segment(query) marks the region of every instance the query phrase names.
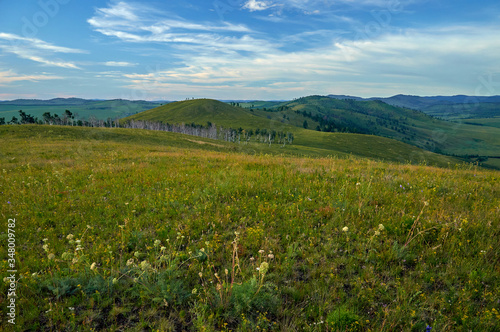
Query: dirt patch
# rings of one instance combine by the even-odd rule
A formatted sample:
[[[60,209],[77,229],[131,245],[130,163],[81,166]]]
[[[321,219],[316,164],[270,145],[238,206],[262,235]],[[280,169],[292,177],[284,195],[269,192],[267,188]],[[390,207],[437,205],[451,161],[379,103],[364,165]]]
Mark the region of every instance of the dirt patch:
[[[202,145],[206,145],[205,144],[214,146],[223,148],[226,146],[214,143],[207,142],[195,140],[188,139],[186,140],[194,143],[197,143]]]

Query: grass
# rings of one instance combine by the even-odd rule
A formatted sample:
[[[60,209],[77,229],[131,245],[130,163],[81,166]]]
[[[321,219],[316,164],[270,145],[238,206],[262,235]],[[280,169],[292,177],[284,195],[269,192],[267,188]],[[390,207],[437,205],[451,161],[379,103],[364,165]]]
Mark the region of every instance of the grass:
[[[467,123],[483,126],[486,126],[500,128],[500,116],[495,117],[480,119],[470,119],[462,120]]]
[[[447,119],[452,120],[459,120],[461,119],[465,121],[472,119],[491,118],[498,117],[500,114],[499,110],[500,104],[496,103],[484,102],[486,103],[473,103],[440,105],[436,105],[425,108],[424,112],[439,118]]]
[[[500,285],[498,238],[500,234],[499,202],[500,190],[498,172],[462,166],[450,169],[387,163],[355,158],[317,158],[258,153],[249,154],[232,144],[215,141],[223,147],[189,141],[187,136],[143,131],[37,126],[1,126],[0,131],[0,218],[16,218],[16,243],[18,266],[18,326],[25,330],[75,331],[79,330],[242,331],[424,331],[427,324],[437,331],[497,331],[500,327],[498,300]],[[3,249],[7,244],[5,222],[0,237]],[[2,269],[7,270],[7,251],[2,249]],[[6,307],[2,305],[2,326],[6,325]],[[7,283],[0,286],[2,299],[7,293]]]

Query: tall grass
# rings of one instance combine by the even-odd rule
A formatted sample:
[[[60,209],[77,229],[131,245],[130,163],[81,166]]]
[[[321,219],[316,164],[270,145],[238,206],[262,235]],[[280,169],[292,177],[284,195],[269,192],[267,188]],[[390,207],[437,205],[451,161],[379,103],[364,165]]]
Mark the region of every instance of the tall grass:
[[[498,239],[500,235],[499,201],[500,191],[498,172],[467,167],[448,169],[383,163],[352,158],[306,158],[221,152],[209,144],[183,147],[174,134],[162,136],[161,144],[135,140],[131,130],[128,138],[111,140],[82,138],[70,128],[61,129],[67,136],[40,131],[26,139],[9,131],[2,131],[0,162],[1,219],[16,218],[17,257],[19,261],[18,304],[20,308],[17,324],[23,330],[78,331],[82,330],[237,331],[424,331],[428,324],[435,331],[497,331],[500,327],[499,303],[500,281]],[[2,229],[0,237],[3,272],[7,270],[6,229]],[[0,286],[0,299],[6,299],[7,283]],[[2,325],[6,327],[6,307],[2,306]]]

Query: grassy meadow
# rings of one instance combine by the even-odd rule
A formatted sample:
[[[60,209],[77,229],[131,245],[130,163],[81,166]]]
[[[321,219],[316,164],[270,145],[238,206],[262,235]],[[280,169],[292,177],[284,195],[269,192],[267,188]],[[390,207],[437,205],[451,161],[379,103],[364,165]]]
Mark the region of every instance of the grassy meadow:
[[[22,125],[0,127],[0,248],[2,271],[7,271],[7,219],[16,218],[17,302],[18,307],[15,330],[34,331],[425,331],[428,325],[435,331],[500,331],[500,271],[498,241],[500,237],[500,173],[466,165],[447,168],[381,162],[344,155],[324,157],[296,156],[266,145],[242,147],[235,144],[170,133],[139,130]],[[0,326],[8,329],[6,305],[1,305]],[[0,303],[7,301],[8,284],[4,281],[0,288]]]

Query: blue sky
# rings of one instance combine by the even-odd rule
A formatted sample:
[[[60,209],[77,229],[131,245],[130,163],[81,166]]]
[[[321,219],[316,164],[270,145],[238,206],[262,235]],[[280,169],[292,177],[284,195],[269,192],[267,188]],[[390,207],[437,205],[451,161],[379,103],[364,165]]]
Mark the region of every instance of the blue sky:
[[[193,97],[224,99],[289,99],[314,94],[346,94],[365,97],[377,96],[386,97],[401,93],[416,95],[500,95],[500,3],[496,0],[467,1],[459,0],[223,0],[166,1],[34,0],[30,1],[0,1],[0,99],[74,97],[111,99],[180,100]]]

